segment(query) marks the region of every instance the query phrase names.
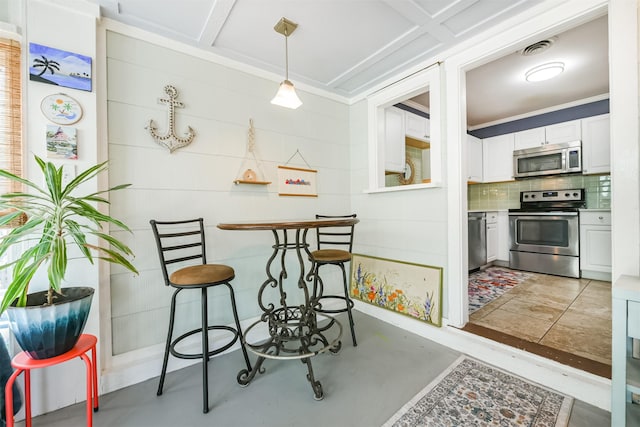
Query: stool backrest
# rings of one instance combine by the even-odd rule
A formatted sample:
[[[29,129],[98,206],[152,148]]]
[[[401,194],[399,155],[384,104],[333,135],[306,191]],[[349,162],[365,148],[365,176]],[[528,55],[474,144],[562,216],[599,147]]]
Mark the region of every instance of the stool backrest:
[[[317,240],[317,249],[321,249],[329,247],[336,248],[340,248],[344,250],[352,251],[354,229],[355,225],[351,225],[349,226],[321,227],[316,228]],[[343,219],[356,218],[356,214],[344,215],[323,215],[315,214],[316,219]]]
[[[163,221],[151,220],[150,223],[155,237],[162,270],[165,281],[165,285],[169,286],[169,278],[167,266],[172,264],[199,259],[201,264],[206,264],[206,253],[205,238],[203,218],[175,221]]]

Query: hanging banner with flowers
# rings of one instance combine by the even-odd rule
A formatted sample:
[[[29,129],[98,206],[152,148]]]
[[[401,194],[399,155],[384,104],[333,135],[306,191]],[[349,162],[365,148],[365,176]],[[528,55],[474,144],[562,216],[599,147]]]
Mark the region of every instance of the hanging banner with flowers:
[[[278,166],[278,191],[280,196],[294,196],[317,197],[317,184],[316,180],[317,174],[317,170],[294,167],[284,166]]]
[[[353,298],[421,320],[439,327],[442,321],[442,286],[443,268],[374,257],[357,254],[353,254],[351,262],[351,271],[350,294]]]

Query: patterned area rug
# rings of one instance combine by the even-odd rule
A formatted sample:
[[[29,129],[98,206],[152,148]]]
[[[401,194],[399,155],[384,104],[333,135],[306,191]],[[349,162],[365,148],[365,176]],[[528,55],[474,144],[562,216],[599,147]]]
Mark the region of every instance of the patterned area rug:
[[[499,267],[490,267],[484,270],[475,272],[469,275],[468,289],[469,299],[469,312],[470,314],[502,295],[531,276],[525,272],[517,271]]]
[[[509,426],[554,427],[567,426],[573,402],[572,398],[531,383],[473,359],[462,356],[445,371],[388,420],[383,427],[411,427],[426,426],[430,427],[469,426]]]

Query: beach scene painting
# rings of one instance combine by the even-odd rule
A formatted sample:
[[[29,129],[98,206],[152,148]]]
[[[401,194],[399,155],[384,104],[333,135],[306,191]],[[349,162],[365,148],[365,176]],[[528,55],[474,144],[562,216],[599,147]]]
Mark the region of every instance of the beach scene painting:
[[[34,43],[29,43],[29,70],[30,80],[54,85],[87,91],[92,91],[92,76],[91,72],[92,64],[92,60],[90,57]]]
[[[47,147],[47,158],[78,160],[76,128],[74,127],[65,126],[47,125],[46,137]]]

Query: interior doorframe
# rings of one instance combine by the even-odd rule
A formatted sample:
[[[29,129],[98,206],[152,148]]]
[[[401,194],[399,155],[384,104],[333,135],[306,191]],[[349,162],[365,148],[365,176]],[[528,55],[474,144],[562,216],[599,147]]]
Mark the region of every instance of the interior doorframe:
[[[448,295],[448,325],[462,327],[469,321],[468,304],[468,264],[467,183],[466,178],[467,156],[465,140],[467,123],[466,108],[466,72],[523,47],[542,38],[549,37],[594,19],[607,13],[609,1],[603,0],[572,0],[557,6],[553,5],[542,12],[538,9],[518,17],[520,23],[509,22],[509,27],[478,43],[445,61],[446,108],[447,164],[447,178],[449,190],[448,207],[449,216],[448,229],[449,238],[448,253],[450,264]],[[610,35],[613,27],[609,25]]]

